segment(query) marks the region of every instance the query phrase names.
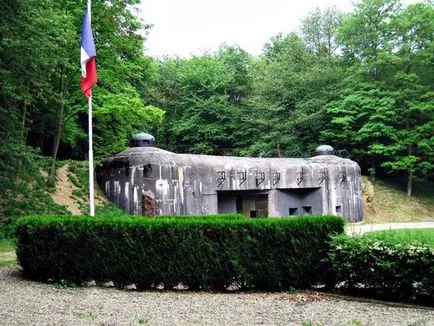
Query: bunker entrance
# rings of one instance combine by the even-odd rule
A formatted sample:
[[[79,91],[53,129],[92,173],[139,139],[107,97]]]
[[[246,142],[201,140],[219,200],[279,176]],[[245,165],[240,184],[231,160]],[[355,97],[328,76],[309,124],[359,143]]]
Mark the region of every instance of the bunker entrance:
[[[222,191],[218,193],[218,213],[220,214],[237,213],[242,214],[248,217],[256,218],[263,217],[268,217],[268,193],[253,191]]]

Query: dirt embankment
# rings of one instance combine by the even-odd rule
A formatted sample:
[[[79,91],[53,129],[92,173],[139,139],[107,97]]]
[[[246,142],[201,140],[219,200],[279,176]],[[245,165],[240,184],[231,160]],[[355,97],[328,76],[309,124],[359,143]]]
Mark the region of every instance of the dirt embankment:
[[[369,223],[411,222],[434,221],[434,206],[431,204],[415,196],[408,197],[405,191],[398,189],[387,183],[380,180],[371,181],[368,177],[363,177],[363,198],[364,220]]]
[[[80,189],[75,185],[73,184],[68,176],[69,173],[72,173],[69,170],[69,164],[66,164],[61,167],[57,169],[56,176],[56,186],[55,191],[51,194],[52,198],[56,204],[66,206],[69,212],[73,215],[82,215],[83,213],[81,207],[87,206],[89,201],[88,197],[88,192],[86,191],[83,197],[78,197],[73,193],[78,191]],[[96,182],[95,184],[94,190],[95,196],[95,206],[104,206],[109,201],[105,198]]]
[[[82,213],[78,204],[73,195],[74,190],[78,190],[78,187],[71,182],[68,177],[68,170],[69,166],[67,163],[56,171],[56,187],[55,191],[52,195],[52,198],[57,205],[63,205],[67,207],[68,211],[70,211],[72,215],[81,215]]]

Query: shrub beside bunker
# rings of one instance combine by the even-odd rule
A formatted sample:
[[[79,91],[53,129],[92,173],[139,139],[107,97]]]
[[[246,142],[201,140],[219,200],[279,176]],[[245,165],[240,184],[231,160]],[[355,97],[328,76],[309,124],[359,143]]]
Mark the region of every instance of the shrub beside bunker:
[[[386,235],[368,235],[354,237],[338,236],[333,239],[332,248],[329,254],[329,259],[335,284],[339,284],[339,288],[341,292],[361,295],[389,300],[410,301],[418,301],[425,304],[434,304],[434,245],[417,241],[401,240],[403,238]]]

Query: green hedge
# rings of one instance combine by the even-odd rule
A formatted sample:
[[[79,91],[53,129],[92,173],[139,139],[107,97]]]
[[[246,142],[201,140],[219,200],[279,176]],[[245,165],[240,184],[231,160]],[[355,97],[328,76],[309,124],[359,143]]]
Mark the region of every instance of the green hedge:
[[[271,219],[246,219],[210,218],[175,219],[123,218],[29,217],[20,220],[17,227],[17,257],[26,277],[40,280],[67,280],[78,283],[89,279],[99,282],[112,281],[118,286],[134,283],[141,289],[147,289],[161,283],[169,289],[181,282],[193,289],[205,288],[222,289],[236,281],[242,288],[275,289],[298,287],[305,287],[324,281],[328,268],[326,259],[330,244],[330,235],[343,232],[345,222],[338,216]]]
[[[329,255],[336,285],[344,292],[356,293],[393,300],[416,300],[421,302],[434,303],[434,250],[432,246],[415,241],[411,243],[404,243],[393,238],[378,239],[369,235],[350,237],[341,236],[335,237],[332,242],[332,249]]]

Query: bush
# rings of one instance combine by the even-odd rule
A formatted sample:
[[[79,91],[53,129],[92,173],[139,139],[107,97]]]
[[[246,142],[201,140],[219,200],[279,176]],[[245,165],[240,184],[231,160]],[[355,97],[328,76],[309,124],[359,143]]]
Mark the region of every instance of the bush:
[[[16,223],[19,218],[17,217],[3,217],[0,221],[0,240],[3,239],[10,239],[14,237],[15,236],[16,228]]]
[[[166,289],[182,283],[193,289],[206,288],[223,289],[234,282],[244,288],[275,289],[310,286],[324,280],[328,268],[326,259],[329,248],[330,234],[343,233],[344,220],[336,216],[318,217],[302,217],[287,219],[232,219],[215,217],[209,218],[154,219],[133,217],[114,218],[62,217],[28,217],[20,220],[17,227],[17,257],[25,275],[33,279],[58,281],[65,280],[77,283],[92,279],[98,282],[112,281],[118,286],[134,283],[141,289],[151,288],[163,282]]]
[[[329,255],[334,274],[335,284],[340,284],[340,290],[347,292],[363,294],[394,300],[414,300],[433,303],[434,293],[434,250],[432,246],[415,241],[411,243],[407,242],[402,243],[391,238],[377,239],[370,235],[355,237],[340,236],[333,239],[332,248]]]

